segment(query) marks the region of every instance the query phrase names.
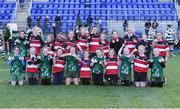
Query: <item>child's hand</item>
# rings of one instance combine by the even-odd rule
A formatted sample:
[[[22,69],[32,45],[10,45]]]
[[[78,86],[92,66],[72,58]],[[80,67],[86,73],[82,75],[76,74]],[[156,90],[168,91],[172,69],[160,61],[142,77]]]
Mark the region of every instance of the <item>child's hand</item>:
[[[81,62],[84,64],[87,62],[83,61]]]
[[[97,60],[93,59],[92,60],[93,63],[97,63]]]
[[[159,61],[160,63],[165,61],[164,60],[162,57],[160,60],[159,58]]]
[[[103,64],[102,60],[101,62],[100,60],[99,64]]]
[[[14,57],[8,57],[8,59],[9,61],[14,59]]]
[[[149,59],[149,62],[153,63],[153,59]]]
[[[134,38],[133,37],[133,42],[137,43],[136,42],[138,41]]]
[[[19,57],[19,61],[20,59],[21,61],[25,59],[23,57]]]

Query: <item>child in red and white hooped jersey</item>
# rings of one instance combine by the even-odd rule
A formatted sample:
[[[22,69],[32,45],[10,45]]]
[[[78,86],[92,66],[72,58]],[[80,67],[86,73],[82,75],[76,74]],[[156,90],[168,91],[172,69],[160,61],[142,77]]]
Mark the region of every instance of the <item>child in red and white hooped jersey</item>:
[[[147,78],[148,66],[149,68],[149,62],[147,56],[145,54],[145,47],[143,45],[139,45],[138,48],[136,56],[135,54],[134,65],[134,69],[133,67],[134,72],[134,76],[135,86],[138,87],[144,87],[146,86]]]
[[[27,60],[26,63],[26,70],[28,78],[28,81],[29,85],[36,85],[38,80],[39,67],[39,63],[40,63],[39,57],[36,53],[36,49],[33,47],[31,48],[30,49],[30,53],[29,57],[25,60]]]
[[[31,35],[29,39],[30,41],[29,46],[30,48],[33,47],[36,49],[36,53],[39,54],[40,54],[41,50],[41,48],[43,45],[43,39],[42,41],[39,31],[40,33],[39,29],[40,31],[39,27],[34,27],[33,29],[33,33]]]
[[[106,39],[107,35],[106,37],[106,34],[102,33],[100,36],[100,46],[103,51],[105,58],[107,56],[110,49],[110,44],[109,43]]]
[[[72,31],[70,31],[68,35],[68,37],[66,41],[66,53],[69,53],[70,46],[71,48],[72,46],[75,47],[76,51],[78,48],[76,46],[77,41],[76,41],[74,32]]]
[[[80,31],[78,35],[77,48],[78,46],[79,51],[83,52],[84,50],[88,50],[89,44],[88,39],[89,41],[90,37],[88,33],[87,34],[87,30],[83,25],[80,29]]]
[[[133,27],[128,27],[128,33],[125,37],[124,35],[123,41],[124,40],[125,47],[126,45],[130,51],[130,54],[135,48],[135,46],[137,42],[137,38],[134,34],[134,30],[135,31]]]
[[[53,53],[53,35],[51,34],[50,33],[47,37],[47,39],[44,44],[44,47],[47,47],[49,55],[51,55],[52,57]]]
[[[116,54],[115,55],[115,51],[112,47],[112,49],[110,49],[108,55],[106,59],[105,64],[106,68],[105,66],[106,69],[105,74],[105,78],[107,81],[109,85],[117,85],[118,81],[118,60]]]
[[[84,57],[81,62],[80,77],[80,79],[83,85],[89,85],[90,83],[91,78],[91,74],[90,63],[91,61],[89,57],[89,52],[88,51],[84,51]]]
[[[58,52],[57,51],[59,48],[63,50],[63,52],[65,52],[65,48],[66,42],[65,44],[66,36],[65,38],[64,34],[60,34],[62,33],[58,34],[55,40],[54,41],[53,48],[54,52]]]
[[[163,34],[161,32],[157,32],[157,34],[156,38],[153,42],[153,44],[152,44],[154,48],[158,49],[160,53],[158,54],[165,59],[166,62],[169,56],[169,47],[168,43],[164,40],[163,39]]]
[[[100,34],[98,32],[98,27],[97,26],[93,26],[90,34],[91,38],[89,40],[89,52],[94,56],[96,52],[96,49],[100,47],[99,45],[100,41]]]
[[[65,58],[61,56],[63,54],[63,50],[60,48],[58,48],[57,51],[57,56],[55,53],[55,56],[53,58],[53,64],[52,68],[53,76],[53,83],[56,85],[62,85],[64,80],[64,69],[65,65],[64,67],[65,63]]]

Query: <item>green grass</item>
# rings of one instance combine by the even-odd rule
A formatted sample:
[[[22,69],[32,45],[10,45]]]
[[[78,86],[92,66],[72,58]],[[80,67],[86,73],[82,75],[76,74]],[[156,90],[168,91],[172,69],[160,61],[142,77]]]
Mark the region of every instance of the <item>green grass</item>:
[[[92,86],[94,85],[86,86],[81,85],[77,86],[53,86],[55,85],[47,86],[43,86],[39,85],[35,86],[30,86],[26,84],[22,87],[17,86],[13,87],[8,83],[8,73],[7,69],[8,69],[6,62],[0,61],[0,105],[1,108],[38,108],[38,107],[42,108],[46,107],[50,108],[67,107],[69,108],[76,107],[86,108],[90,107],[95,108],[113,107],[118,108],[129,108],[133,107],[136,108],[146,108],[144,107],[151,108],[180,108],[180,69],[180,56],[175,56],[177,57],[170,58],[168,62],[167,67],[165,70],[168,81],[167,85],[162,88],[153,88],[149,87],[143,88],[136,88],[133,86],[129,87],[115,86],[117,87],[109,86]],[[5,69],[7,71],[1,71]]]

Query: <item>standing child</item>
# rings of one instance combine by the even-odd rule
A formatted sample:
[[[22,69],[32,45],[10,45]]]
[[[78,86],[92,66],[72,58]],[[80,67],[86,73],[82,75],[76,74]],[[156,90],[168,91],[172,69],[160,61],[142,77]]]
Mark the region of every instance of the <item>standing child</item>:
[[[147,77],[147,75],[149,64],[147,56],[145,54],[145,47],[143,45],[139,45],[141,46],[138,46],[138,52],[135,56],[134,63],[134,76],[135,86],[138,87],[146,87]]]
[[[120,71],[120,76],[121,84],[124,86],[129,86],[131,83],[131,74],[132,68],[131,66],[133,62],[132,60],[132,56],[133,52],[130,53],[128,47],[123,44],[121,48],[120,49],[118,54],[121,60]],[[123,54],[122,52],[123,50]]]
[[[73,31],[71,31],[70,33],[69,31],[68,37],[66,41],[66,53],[69,53],[70,47],[73,46],[76,48],[77,51],[76,42],[77,44],[76,40],[75,35]]]
[[[52,56],[53,56],[53,35],[51,34],[50,33],[47,37],[47,39],[44,44],[45,45],[43,46],[48,48],[48,54]]]
[[[82,61],[80,60],[82,59],[77,56],[75,47],[71,46],[69,52],[70,50],[70,53],[64,54],[63,53],[62,57],[65,57],[66,64],[65,69],[66,85],[70,85],[71,83],[72,78],[75,85],[79,85],[79,78],[78,61]]]
[[[119,34],[117,30],[113,30],[111,34],[112,35],[112,39],[110,43],[110,48],[114,48],[116,52],[116,56],[117,55],[119,50],[121,47],[123,43],[123,39],[119,36]]]
[[[26,39],[26,32],[23,30],[21,30],[20,33],[20,37],[14,41],[16,42],[14,44],[16,47],[17,45],[20,50],[20,55],[25,58],[26,58],[28,54],[28,49],[27,51],[28,47],[28,43]]]
[[[100,36],[100,46],[103,51],[105,58],[107,56],[110,49],[110,44],[109,43],[106,39],[107,35],[106,37],[106,34],[102,33]]]
[[[37,83],[38,78],[39,68],[38,69],[39,65],[40,60],[39,60],[37,55],[36,54],[36,50],[33,46],[31,49],[30,47],[30,55],[27,60],[26,65],[26,70],[28,77],[28,81],[29,85],[36,85]]]
[[[88,41],[90,42],[89,45],[89,52],[90,52],[92,56],[90,57],[93,57],[96,53],[96,49],[99,48],[100,36],[100,34],[98,34],[98,27],[97,26],[93,26],[91,32],[90,36],[91,36],[90,40]]]
[[[96,56],[94,56],[91,60],[91,64],[90,65],[92,68],[92,78],[95,86],[96,85],[103,85],[104,84],[103,81],[104,67],[104,58],[102,49],[98,48],[96,51]]]
[[[18,81],[18,83],[21,87],[23,84],[23,66],[25,65],[24,58],[20,56],[20,52],[19,48],[15,47],[17,48],[14,48],[14,55],[13,57],[9,57],[9,59],[8,63],[10,66],[10,81],[12,86],[15,86],[17,81]]]
[[[41,50],[41,48],[43,45],[43,40],[41,39],[40,32],[40,28],[39,27],[35,27],[33,28],[33,32],[30,36],[30,40],[29,38],[30,44],[29,42],[29,47],[35,47],[37,54],[40,54]]]
[[[48,52],[48,48],[46,47],[45,46],[42,50],[42,56],[40,58],[40,68],[41,82],[42,85],[50,85],[51,83],[51,73],[52,59],[49,55]]]
[[[167,29],[165,34],[164,37],[164,38],[167,42],[169,46],[170,51],[170,55],[173,56],[174,56],[173,50],[174,48],[174,43],[177,38],[176,39],[176,34],[175,30],[172,25],[167,25]]]
[[[159,55],[165,59],[166,62],[169,56],[169,47],[168,43],[164,40],[163,39],[163,34],[161,32],[157,32],[157,34],[156,38],[153,42],[153,44],[152,44],[154,48],[157,48],[160,52],[160,54]]]
[[[123,40],[124,38],[124,43],[128,48],[130,52],[131,53],[135,48],[136,43],[138,42],[137,39],[136,35],[134,34],[135,30],[133,27],[128,27],[128,34],[125,36],[124,36]]]
[[[90,37],[87,33],[87,31],[85,27],[81,27],[80,29],[80,33],[78,35],[78,41],[77,46],[79,50],[79,51],[83,52],[83,51],[88,49],[89,45],[88,41],[90,38]]]
[[[118,59],[115,53],[115,50],[114,49],[110,49],[109,52],[107,59],[106,57],[105,65],[106,67],[105,78],[107,81],[109,85],[117,85],[118,81],[118,61],[117,63]]]
[[[90,84],[91,76],[90,61],[89,56],[89,52],[87,51],[84,52],[84,57],[81,63],[82,63],[82,65],[80,71],[80,79],[83,85],[89,85]]]
[[[55,40],[54,39],[53,49],[56,53],[60,47],[63,51],[64,53],[65,49],[65,39],[66,39],[64,35],[62,34],[58,34]]]
[[[159,57],[159,51],[156,47],[153,51],[153,57],[150,61],[151,75],[150,81],[151,85],[152,88],[154,86],[163,87],[164,79],[163,68],[165,67],[165,63],[164,58],[163,59],[160,55]]]
[[[53,83],[56,85],[62,85],[63,84],[64,76],[64,67],[65,61],[63,56],[62,58],[63,50],[60,48],[58,48],[57,51],[57,55],[54,56],[53,61],[52,71],[53,73]]]

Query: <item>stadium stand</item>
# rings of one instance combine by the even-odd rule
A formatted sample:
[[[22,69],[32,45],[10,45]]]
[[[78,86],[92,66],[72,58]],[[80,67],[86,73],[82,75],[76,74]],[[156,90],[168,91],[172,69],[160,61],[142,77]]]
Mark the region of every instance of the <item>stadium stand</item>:
[[[49,16],[50,20],[50,21],[54,21],[55,16],[58,14],[62,17],[62,27],[63,31],[66,31],[68,23],[75,24],[75,20],[78,13],[79,11],[81,18],[82,22],[86,22],[88,15],[92,15],[94,18],[94,20],[97,20],[98,16],[102,16],[102,24],[104,28],[107,28],[107,24],[106,21],[111,20],[125,20],[123,19],[132,20],[145,20],[149,19],[153,20],[157,19],[158,20],[170,21],[177,20],[177,14],[175,6],[176,5],[172,2],[161,2],[157,0],[49,0],[49,2],[33,2],[32,5],[31,14],[33,21],[35,21],[38,15],[43,20],[45,16]]]
[[[16,8],[17,4],[16,6],[16,2],[7,2],[3,0],[0,0],[0,24],[2,27],[3,23],[9,23],[14,21]]]

